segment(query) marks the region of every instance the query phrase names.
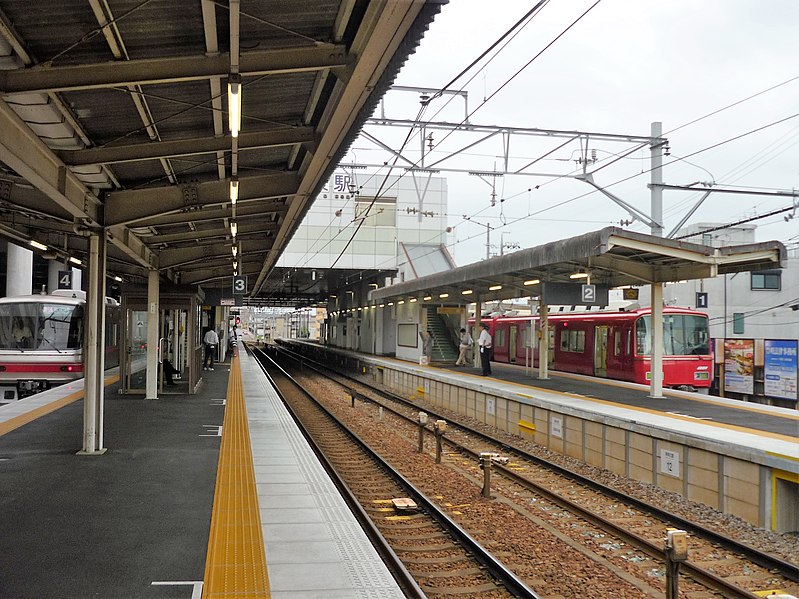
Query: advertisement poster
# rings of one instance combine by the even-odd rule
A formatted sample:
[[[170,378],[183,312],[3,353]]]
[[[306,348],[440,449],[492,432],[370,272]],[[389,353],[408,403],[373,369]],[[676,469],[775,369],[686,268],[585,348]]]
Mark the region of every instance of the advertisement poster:
[[[753,375],[754,359],[754,341],[750,339],[726,339],[724,343],[725,352],[724,367],[724,390],[734,392],[749,394],[754,394],[754,379]]]
[[[797,399],[797,353],[799,342],[795,340],[767,340],[764,343],[765,354],[764,359],[765,388],[764,389],[765,395],[778,398]]]

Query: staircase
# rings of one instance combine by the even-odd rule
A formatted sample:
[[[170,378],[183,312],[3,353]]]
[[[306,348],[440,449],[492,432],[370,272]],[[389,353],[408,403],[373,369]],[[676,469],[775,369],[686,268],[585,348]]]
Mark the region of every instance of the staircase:
[[[431,358],[431,362],[448,362],[453,363],[457,360],[459,353],[457,346],[455,345],[447,328],[446,322],[436,311],[436,306],[427,306],[427,324],[428,328],[432,333],[433,340]]]

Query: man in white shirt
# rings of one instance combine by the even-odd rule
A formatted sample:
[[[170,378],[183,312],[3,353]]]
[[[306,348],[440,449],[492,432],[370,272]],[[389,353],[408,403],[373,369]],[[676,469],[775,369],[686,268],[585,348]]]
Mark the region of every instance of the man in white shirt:
[[[480,353],[480,357],[482,369],[482,376],[491,376],[490,360],[492,344],[492,338],[488,331],[490,326],[486,323],[481,323],[482,331],[478,339],[478,344]]]
[[[210,328],[205,334],[203,340],[205,345],[204,370],[214,370],[214,357],[216,349],[219,343],[219,339],[217,334],[213,328]]]
[[[471,349],[473,342],[471,335],[467,332],[465,328],[460,328],[459,356],[455,364],[457,366],[466,365],[466,355],[469,349]]]

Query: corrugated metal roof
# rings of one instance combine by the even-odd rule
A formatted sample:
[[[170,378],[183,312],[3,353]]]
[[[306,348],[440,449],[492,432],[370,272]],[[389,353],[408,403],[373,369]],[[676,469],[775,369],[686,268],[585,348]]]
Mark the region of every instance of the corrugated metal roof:
[[[102,225],[102,218],[115,225],[109,255],[119,274],[143,278],[149,265],[158,264],[160,252],[186,243],[180,232],[195,230],[223,240],[236,219],[255,236],[262,226],[261,244],[246,242],[262,260],[258,275],[269,271],[277,256],[262,259],[271,241],[290,238],[300,219],[282,217],[298,207],[300,217],[359,130],[436,13],[440,3],[411,3],[404,0],[313,0],[249,0],[240,4],[238,36],[242,83],[242,136],[235,143],[229,135],[227,88],[231,38],[229,9],[214,2],[204,15],[201,0],[108,0],[94,5],[105,14],[97,16],[88,0],[33,2],[29,0],[0,0],[0,15],[8,25],[6,41],[31,59],[17,71],[0,71],[0,90],[33,130],[43,109],[60,139],[43,140],[56,150],[85,146],[91,157],[80,149],[57,154],[32,145],[26,134],[12,136],[11,130],[20,125],[0,109],[0,122],[9,132],[1,143],[9,144],[10,155],[41,154],[35,164],[61,160],[68,166],[66,194],[59,196],[52,172],[37,173],[38,191],[26,192],[18,213],[46,215],[18,232],[24,238],[46,238],[69,231],[71,218]],[[183,269],[184,279],[216,285],[230,268],[229,238],[226,259],[193,260]],[[228,198],[229,179],[238,177],[243,196],[235,214]],[[377,81],[368,99],[361,90],[351,90],[350,76],[358,71],[362,80]],[[85,258],[86,239],[75,235],[65,252]],[[30,165],[13,162],[1,166],[7,174],[26,172]],[[148,251],[127,245],[138,234]],[[18,181],[2,174],[12,189]],[[163,274],[174,277],[179,269],[169,268]],[[315,152],[320,143],[326,148],[320,158]]]

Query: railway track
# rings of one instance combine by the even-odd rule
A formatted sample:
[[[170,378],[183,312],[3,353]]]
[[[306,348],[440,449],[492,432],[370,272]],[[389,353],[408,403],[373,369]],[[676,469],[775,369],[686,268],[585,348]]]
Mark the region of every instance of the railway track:
[[[512,597],[538,598],[536,594],[491,554],[483,548],[412,484],[343,425],[294,379],[267,357],[256,355],[295,419],[301,427],[333,479],[365,526],[367,533],[408,597],[477,597],[489,599]],[[409,498],[416,507],[396,508],[393,500]]]
[[[634,547],[642,554],[626,558],[639,564],[641,569],[661,568],[664,557],[663,538],[667,527],[680,527],[691,532],[690,560],[682,565],[683,573],[698,584],[726,597],[755,597],[752,591],[777,588],[798,593],[799,570],[796,565],[763,553],[711,530],[622,494],[556,465],[550,464],[482,431],[459,425],[448,428],[444,442],[459,455],[470,457],[469,465],[450,459],[451,466],[475,477],[480,477],[476,465],[480,453],[487,451],[512,456],[513,462],[506,466],[495,464],[493,470],[502,476],[502,482],[494,490],[512,498],[518,504],[537,502],[550,510],[555,506],[613,539],[599,537],[599,545],[617,550]],[[367,384],[327,370],[323,365],[311,366],[307,358],[302,357],[304,368],[311,367],[335,381],[346,394],[368,402],[381,404],[384,410],[392,409],[389,404],[402,406],[396,409],[397,417],[403,419],[411,432],[419,426],[416,422],[418,406],[408,401]],[[598,533],[570,523],[571,530],[587,538]],[[283,348],[283,354],[299,361],[300,356]],[[445,417],[428,410],[433,418]]]

